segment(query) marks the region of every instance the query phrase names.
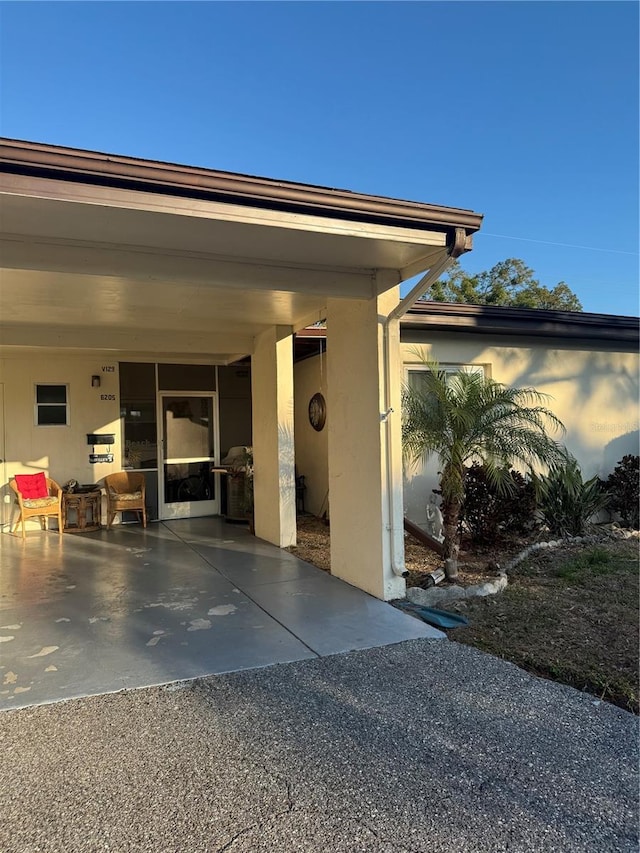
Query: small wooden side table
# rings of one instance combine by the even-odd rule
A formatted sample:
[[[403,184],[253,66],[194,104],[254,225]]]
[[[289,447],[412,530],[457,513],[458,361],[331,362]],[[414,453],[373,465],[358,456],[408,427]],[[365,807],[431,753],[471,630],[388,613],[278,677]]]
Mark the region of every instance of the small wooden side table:
[[[70,533],[95,531],[101,529],[101,504],[102,492],[97,488],[95,491],[85,492],[63,493],[62,504],[62,511],[64,532]],[[71,524],[69,519],[70,511],[75,513],[75,524]]]

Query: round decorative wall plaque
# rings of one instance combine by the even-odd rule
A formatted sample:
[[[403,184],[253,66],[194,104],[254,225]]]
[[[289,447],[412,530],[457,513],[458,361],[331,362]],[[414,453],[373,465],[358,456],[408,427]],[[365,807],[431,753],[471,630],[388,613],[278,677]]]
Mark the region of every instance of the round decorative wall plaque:
[[[326,404],[324,396],[319,392],[314,394],[309,403],[308,410],[309,422],[316,431],[320,431],[324,428],[326,420]]]

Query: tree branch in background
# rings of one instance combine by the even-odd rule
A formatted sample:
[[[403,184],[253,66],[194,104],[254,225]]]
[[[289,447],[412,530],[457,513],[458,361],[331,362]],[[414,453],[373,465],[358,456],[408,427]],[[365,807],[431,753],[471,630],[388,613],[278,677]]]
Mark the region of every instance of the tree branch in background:
[[[568,311],[583,311],[582,303],[565,282],[560,282],[551,289],[541,284],[534,276],[534,271],[518,258],[510,258],[496,264],[489,270],[472,275],[467,273],[456,260],[442,278],[432,286],[429,292],[422,298],[426,301],[431,301]]]

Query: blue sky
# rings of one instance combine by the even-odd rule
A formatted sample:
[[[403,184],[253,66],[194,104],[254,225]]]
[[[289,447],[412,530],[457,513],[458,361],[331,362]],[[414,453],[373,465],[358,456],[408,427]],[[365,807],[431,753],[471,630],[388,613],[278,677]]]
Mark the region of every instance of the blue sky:
[[[565,280],[590,312],[638,314],[638,4],[634,2],[512,2],[380,3],[2,2],[1,7],[0,132],[5,136],[299,181],[474,209],[485,214],[484,226],[462,265],[474,273],[510,256],[524,259],[546,286]]]

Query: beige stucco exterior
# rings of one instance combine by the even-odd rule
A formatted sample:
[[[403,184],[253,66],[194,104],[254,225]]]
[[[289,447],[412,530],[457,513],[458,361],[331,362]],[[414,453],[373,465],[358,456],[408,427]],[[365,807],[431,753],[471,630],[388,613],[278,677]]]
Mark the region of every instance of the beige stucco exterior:
[[[318,516],[328,511],[328,427],[318,431],[311,426],[308,415],[308,404],[315,393],[321,393],[327,398],[327,356],[311,357],[297,363],[294,367],[295,405],[294,413],[295,435],[295,462],[298,474],[305,476],[305,510]]]
[[[11,499],[7,483],[9,477],[42,471],[62,485],[71,478],[83,483],[93,482],[96,475],[101,478],[110,473],[121,470],[120,418],[118,378],[118,361],[111,356],[89,353],[73,356],[61,356],[54,352],[15,354],[0,358],[0,380],[4,393],[4,434],[5,454],[2,466],[3,523],[9,523],[11,512]],[[68,385],[69,415],[68,426],[36,426],[35,421],[35,385],[48,383]],[[87,433],[114,433],[117,439],[110,449],[114,454],[114,463],[90,464],[89,457],[92,448],[87,445]],[[101,386],[95,389],[91,384],[91,375],[101,375]]]
[[[13,499],[7,481],[16,474],[42,471],[62,485],[72,479],[82,483],[101,483],[106,475],[119,471],[130,462],[124,448],[119,372],[121,362],[136,361],[132,353],[98,353],[90,351],[61,355],[60,351],[35,349],[28,351],[6,351],[0,357],[0,495],[0,523],[7,526],[11,520]],[[216,371],[216,421],[219,425],[219,456],[223,457],[232,445],[249,445],[252,441],[250,367],[245,365],[217,366]],[[37,426],[35,414],[35,387],[40,384],[67,385],[69,422],[66,426]],[[113,462],[90,463],[89,457],[94,448],[87,443],[87,434],[114,434],[115,440],[110,446],[96,446],[96,452],[113,452]],[[149,497],[152,518],[156,517],[158,507],[154,505],[156,486]],[[157,405],[155,385],[151,385],[144,391]],[[173,429],[189,430],[194,424],[177,421]],[[157,478],[156,469],[147,470],[148,486]],[[96,375],[100,377],[100,387],[93,387],[91,380]],[[29,520],[28,529],[37,529],[37,521]],[[154,363],[142,362],[152,367]]]
[[[328,453],[333,505],[344,510],[331,544],[338,575],[384,599],[403,593],[404,582],[390,567],[403,562],[403,546],[398,527],[402,477],[397,419],[388,424],[380,418],[391,400],[399,400],[400,370],[386,370],[394,323],[385,339],[385,315],[398,306],[398,284],[415,276],[435,276],[455,257],[470,249],[483,217],[471,211],[242,175],[15,140],[0,140],[0,356],[3,360],[6,460],[0,487],[7,491],[7,477],[24,470],[43,470],[57,479],[94,483],[123,465],[116,369],[95,389],[90,379],[107,365],[135,362],[228,366],[251,359],[252,436],[246,436],[250,401],[241,392],[216,401],[220,446],[254,443],[255,532],[281,547],[295,543],[294,390],[291,344],[293,333],[326,316],[333,325],[335,353],[328,393],[335,420],[328,427]],[[69,385],[70,419],[68,427],[34,427],[34,384],[51,382]],[[115,432],[114,462],[88,467],[87,432]],[[158,456],[167,437],[157,433]],[[342,365],[358,365],[356,377]],[[314,477],[309,477],[309,490],[319,487]],[[355,536],[348,516],[355,511]]]
[[[288,328],[276,327],[261,334],[257,340],[252,361],[253,415],[253,455],[262,462],[255,468],[254,483],[255,521],[256,534],[281,547],[287,547],[296,544],[296,525],[293,416],[294,402],[292,338]]]
[[[570,344],[557,340],[520,341],[516,339],[490,343],[485,336],[442,334],[432,335],[431,343],[419,343],[421,335],[414,333],[406,336],[414,340],[402,343],[405,370],[419,366],[414,351],[418,344],[427,358],[449,365],[483,365],[487,374],[497,381],[513,387],[532,387],[548,396],[548,406],[566,426],[566,434],[560,439],[579,462],[585,478],[595,474],[606,477],[625,454],[638,454],[639,390],[640,359],[637,352],[621,351],[613,347],[583,342]],[[417,523],[424,521],[424,504],[437,482],[436,471],[406,472],[405,501],[408,516]]]
[[[561,439],[580,464],[585,478],[597,474],[605,478],[625,454],[639,454],[639,390],[640,358],[636,349],[594,342],[565,342],[558,340],[489,339],[486,335],[457,334],[453,331],[432,333],[404,332],[400,351],[403,364],[401,370],[403,382],[412,367],[419,369],[421,365],[415,353],[417,347],[429,358],[447,365],[481,365],[489,376],[507,385],[518,387],[532,387],[549,396],[548,406],[563,422],[567,431]],[[419,470],[405,470],[404,487],[404,507],[406,515],[417,524],[425,523],[425,506],[438,482],[436,460]],[[328,479],[326,457],[321,456],[322,446],[306,429],[296,432],[296,458],[300,473],[309,474],[308,489],[313,496],[324,494]],[[307,393],[319,383],[319,358],[310,358],[295,367],[296,383]]]
[[[384,319],[398,302],[398,293],[390,292],[369,303],[353,302],[346,305],[329,300],[327,315],[327,375],[328,487],[331,509],[331,566],[333,574],[379,597],[387,599],[401,597],[405,590],[405,581],[394,573],[393,565],[404,562],[403,546],[397,555],[394,550],[398,537],[402,543],[402,524],[400,442],[399,420],[401,387],[399,373],[395,371],[385,378],[388,354],[384,334]],[[397,462],[397,481],[390,473],[394,443]],[[394,409],[395,419],[384,418],[388,403]],[[383,572],[371,571],[371,566],[382,566]]]

